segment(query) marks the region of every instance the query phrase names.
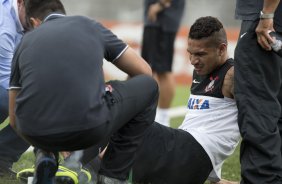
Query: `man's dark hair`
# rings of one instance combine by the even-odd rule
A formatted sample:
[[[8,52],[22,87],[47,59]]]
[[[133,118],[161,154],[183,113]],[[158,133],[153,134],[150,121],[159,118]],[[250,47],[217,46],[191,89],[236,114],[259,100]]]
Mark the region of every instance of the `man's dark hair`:
[[[222,24],[217,18],[211,16],[207,16],[205,17],[201,17],[195,21],[195,23],[191,26],[189,34],[189,38],[199,40],[205,38],[213,38],[215,44],[226,43],[227,45],[227,40],[226,33]]]
[[[51,13],[61,13],[65,14],[65,10],[63,5],[60,0],[25,0],[25,4],[26,14],[27,19],[32,18],[30,17],[38,18],[41,20],[42,20]]]

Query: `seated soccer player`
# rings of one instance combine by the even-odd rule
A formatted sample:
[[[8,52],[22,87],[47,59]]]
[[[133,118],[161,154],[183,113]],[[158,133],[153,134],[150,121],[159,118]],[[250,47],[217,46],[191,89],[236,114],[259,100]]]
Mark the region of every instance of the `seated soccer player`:
[[[133,167],[133,181],[137,183],[172,184],[202,184],[208,179],[213,182],[227,183],[229,181],[220,181],[221,175],[221,168],[225,159],[233,153],[239,141],[240,137],[237,121],[237,109],[233,94],[233,77],[234,73],[233,64],[233,59],[228,57],[227,48],[227,39],[225,30],[221,22],[216,18],[208,16],[197,19],[191,27],[188,38],[188,46],[187,50],[189,54],[191,64],[194,66],[193,81],[191,88],[191,92],[187,106],[188,110],[184,120],[178,129],[168,128],[155,122],[146,132],[143,143],[138,150]]]

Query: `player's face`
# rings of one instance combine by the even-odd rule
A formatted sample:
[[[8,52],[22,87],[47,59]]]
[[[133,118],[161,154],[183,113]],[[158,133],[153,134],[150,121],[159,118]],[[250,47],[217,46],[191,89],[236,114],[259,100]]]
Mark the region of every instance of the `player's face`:
[[[207,38],[201,39],[200,40],[192,39],[188,38],[188,46],[187,50],[189,54],[189,58],[191,63],[194,67],[195,72],[199,75],[206,75],[210,73],[220,65],[221,59],[220,52],[220,48],[215,46],[214,44],[211,44],[211,39]]]

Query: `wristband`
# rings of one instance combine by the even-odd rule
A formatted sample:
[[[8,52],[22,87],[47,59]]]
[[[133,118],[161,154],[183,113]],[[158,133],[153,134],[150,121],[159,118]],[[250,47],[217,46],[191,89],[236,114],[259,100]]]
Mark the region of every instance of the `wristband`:
[[[274,13],[263,13],[261,10],[260,13],[260,19],[270,19],[274,18]]]

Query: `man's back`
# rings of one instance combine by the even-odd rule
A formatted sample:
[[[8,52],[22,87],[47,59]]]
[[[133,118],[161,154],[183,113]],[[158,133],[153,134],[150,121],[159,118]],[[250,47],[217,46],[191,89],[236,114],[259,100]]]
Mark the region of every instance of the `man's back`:
[[[92,128],[108,120],[105,114],[105,106],[103,106],[104,82],[102,67],[104,56],[108,61],[113,61],[122,50],[126,47],[123,42],[115,40],[113,35],[96,22],[87,18],[79,16],[67,17],[61,14],[51,14],[40,26],[29,33],[25,36],[18,50],[14,61],[21,72],[20,80],[20,84],[13,83],[13,87],[19,87],[22,89],[17,98],[17,108],[19,124],[24,131],[32,135],[37,135],[36,129],[36,125],[40,126],[42,130],[39,134],[43,135],[47,133],[57,133],[63,130],[69,132],[74,130]],[[110,55],[106,53],[112,49],[116,51]],[[36,109],[32,108],[39,103],[42,105]],[[28,125],[33,122],[38,122],[34,125]],[[116,43],[115,49],[111,44]],[[67,123],[68,128],[64,127]]]

